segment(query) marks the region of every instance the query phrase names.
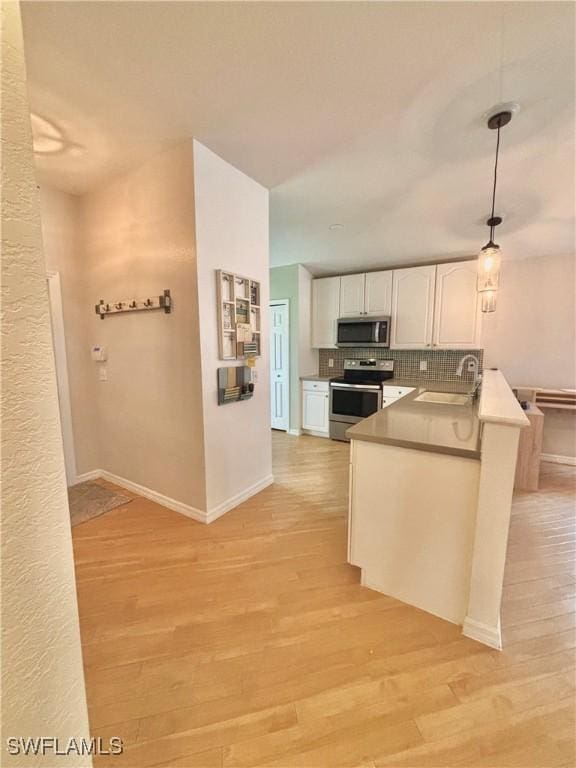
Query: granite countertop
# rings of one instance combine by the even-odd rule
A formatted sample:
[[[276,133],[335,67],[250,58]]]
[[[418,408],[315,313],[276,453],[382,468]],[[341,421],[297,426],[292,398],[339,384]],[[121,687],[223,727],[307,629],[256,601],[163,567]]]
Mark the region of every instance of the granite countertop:
[[[348,429],[345,435],[353,440],[361,440],[476,459],[480,459],[480,422],[478,414],[478,398],[471,399],[468,405],[448,405],[414,401],[424,391],[436,391],[469,394],[474,386],[470,382],[440,381],[430,381],[394,378],[386,381],[384,385],[414,387],[414,391]]]

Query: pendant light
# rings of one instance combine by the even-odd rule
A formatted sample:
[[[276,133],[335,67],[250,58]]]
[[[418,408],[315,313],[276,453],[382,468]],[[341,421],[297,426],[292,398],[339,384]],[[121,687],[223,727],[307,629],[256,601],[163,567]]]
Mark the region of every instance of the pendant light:
[[[499,286],[501,259],[500,246],[494,242],[494,233],[495,227],[502,223],[502,218],[495,215],[495,209],[498,163],[500,143],[500,129],[510,122],[513,114],[511,110],[503,110],[495,113],[487,121],[488,128],[497,131],[496,149],[493,182],[491,215],[486,223],[490,229],[490,236],[489,241],[480,251],[478,263],[477,289],[481,296],[481,312],[495,312],[497,293]]]

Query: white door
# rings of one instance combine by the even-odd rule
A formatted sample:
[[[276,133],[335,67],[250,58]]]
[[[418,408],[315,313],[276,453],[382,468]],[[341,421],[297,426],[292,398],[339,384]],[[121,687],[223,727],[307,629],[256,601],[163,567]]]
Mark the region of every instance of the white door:
[[[325,391],[321,391],[303,390],[303,429],[319,432],[327,433],[329,429],[329,394]]]
[[[433,347],[447,348],[472,349],[478,348],[480,341],[481,318],[479,296],[477,289],[477,261],[467,261],[447,264],[441,264],[437,267]]]
[[[335,348],[336,342],[337,320],[339,316],[340,284],[341,277],[315,278],[312,283],[312,348]]]
[[[340,317],[357,317],[364,314],[364,296],[365,274],[346,275],[340,278]]]
[[[432,347],[432,338],[436,265],[394,270],[393,277],[391,332],[391,347],[406,349]]]
[[[367,273],[365,279],[364,310],[366,314],[375,316],[384,315],[391,315],[393,271],[383,271]]]
[[[270,302],[270,361],[271,383],[271,425],[273,429],[288,431],[289,427],[289,309],[287,300]]]
[[[66,476],[68,486],[73,485],[76,481],[77,476],[72,423],[70,392],[68,377],[66,348],[62,304],[62,299],[59,272],[50,272],[47,277],[53,345],[56,371],[58,397]]]

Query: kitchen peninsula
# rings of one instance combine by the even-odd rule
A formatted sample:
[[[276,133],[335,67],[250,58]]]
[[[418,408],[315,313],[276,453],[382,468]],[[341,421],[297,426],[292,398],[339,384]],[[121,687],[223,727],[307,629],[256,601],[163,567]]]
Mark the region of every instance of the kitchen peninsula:
[[[426,393],[435,390],[457,395],[455,385],[415,386],[409,394],[347,430],[350,441],[349,561],[362,569],[362,584],[463,626],[463,634],[493,647],[501,648],[500,607],[519,431],[529,422],[500,371],[490,370],[485,371],[479,399],[461,398],[461,403],[432,402]],[[441,395],[431,400],[455,399]]]

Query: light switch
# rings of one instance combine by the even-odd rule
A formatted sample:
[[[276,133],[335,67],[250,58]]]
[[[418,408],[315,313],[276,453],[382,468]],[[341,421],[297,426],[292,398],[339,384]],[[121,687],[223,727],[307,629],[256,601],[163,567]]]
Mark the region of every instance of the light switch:
[[[334,366],[334,360],[333,358],[329,358],[328,361],[328,366],[329,368],[333,368]]]
[[[103,362],[107,360],[107,347],[97,345],[91,348],[91,356],[93,361],[99,362]]]
[[[427,371],[427,361],[425,360],[421,360],[419,364],[419,369],[421,372],[426,371]]]
[[[107,381],[107,367],[103,366],[99,368],[99,380],[102,381]]]

